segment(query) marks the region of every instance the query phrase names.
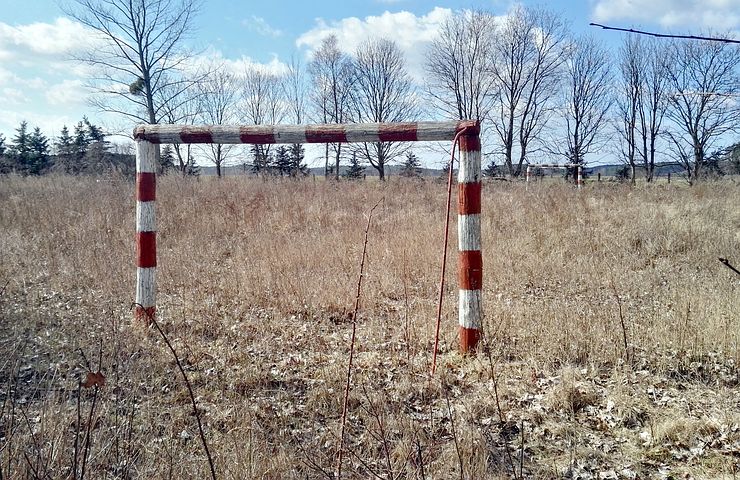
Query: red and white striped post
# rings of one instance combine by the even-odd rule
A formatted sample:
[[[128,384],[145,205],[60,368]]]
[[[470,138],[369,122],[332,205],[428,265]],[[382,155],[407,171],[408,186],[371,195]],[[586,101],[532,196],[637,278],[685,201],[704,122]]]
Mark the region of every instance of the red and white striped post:
[[[481,150],[479,125],[465,129],[459,140],[461,156],[458,177],[458,232],[459,254],[459,320],[460,348],[463,353],[475,350],[480,337],[482,313],[482,300],[481,296],[482,280],[481,231]]]
[[[156,249],[156,230],[155,211],[156,189],[156,171],[158,146],[146,140],[136,140],[136,233],[137,269],[135,319],[147,322],[155,315],[156,275],[157,256]]]
[[[155,172],[158,144],[273,144],[383,142],[452,141],[459,134],[461,156],[458,180],[459,184],[458,205],[459,219],[458,224],[460,265],[459,270],[460,292],[459,303],[460,347],[463,352],[473,351],[480,337],[482,312],[481,291],[482,276],[480,216],[481,210],[481,179],[480,126],[474,121],[450,121],[446,122],[427,122],[348,124],[232,126],[140,125],[135,128],[134,135],[137,145],[137,275],[136,296],[137,308],[135,318],[144,318],[155,313],[156,236],[154,204],[155,198]]]

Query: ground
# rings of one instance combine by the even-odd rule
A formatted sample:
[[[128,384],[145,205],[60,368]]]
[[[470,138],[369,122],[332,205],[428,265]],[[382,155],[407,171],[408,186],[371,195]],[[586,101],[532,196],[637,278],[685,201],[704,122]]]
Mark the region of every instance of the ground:
[[[188,377],[218,478],[331,478],[336,468],[354,303],[367,211],[383,198],[372,221],[359,311],[342,474],[346,478],[736,478],[740,470],[740,280],[717,257],[740,263],[740,188],[733,178],[689,187],[680,184],[628,186],[591,182],[581,191],[560,183],[495,182],[483,188],[484,338],[477,355],[461,356],[457,350],[455,226],[453,219],[437,372],[430,376],[446,187],[436,181],[341,182],[163,177],[158,183],[158,321]],[[87,178],[0,178],[0,317],[0,478],[208,478],[210,470],[187,388],[176,361],[155,327],[132,322],[134,275],[134,183],[121,177]]]

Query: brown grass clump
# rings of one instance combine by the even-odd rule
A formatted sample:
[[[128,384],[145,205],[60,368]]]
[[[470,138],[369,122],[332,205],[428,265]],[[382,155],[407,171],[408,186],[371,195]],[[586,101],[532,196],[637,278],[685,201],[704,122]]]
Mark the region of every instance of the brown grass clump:
[[[450,255],[437,376],[429,378],[445,189],[440,183],[392,180],[386,183],[260,180],[240,178],[190,180],[166,176],[158,182],[158,321],[173,345],[192,384],[219,478],[330,478],[335,465],[354,296],[367,210],[384,196],[370,227],[348,414],[344,478],[378,478],[651,478],[661,472],[707,478],[736,475],[740,448],[740,373],[740,282],[716,257],[740,263],[740,191],[733,180],[690,187],[630,188],[603,182],[578,191],[560,184],[493,184],[484,186],[483,225],[485,346],[477,357],[463,358],[456,353],[456,255]],[[191,406],[176,363],[156,332],[133,327],[129,309],[134,293],[134,185],[124,178],[0,178],[0,315],[0,478],[80,478],[83,460],[86,478],[203,478],[209,475]],[[102,371],[106,385],[80,387],[87,373]]]

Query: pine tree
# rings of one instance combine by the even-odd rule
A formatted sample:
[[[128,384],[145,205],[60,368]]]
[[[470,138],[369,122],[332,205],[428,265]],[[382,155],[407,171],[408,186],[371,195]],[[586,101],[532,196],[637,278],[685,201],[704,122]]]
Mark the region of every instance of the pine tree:
[[[90,141],[88,137],[87,130],[83,122],[81,121],[75,126],[74,135],[74,148],[73,152],[74,156],[74,160],[80,163],[84,156],[87,151]],[[82,166],[79,168],[82,169]]]
[[[171,170],[175,170],[175,157],[173,149],[171,145],[165,145],[161,150],[160,154],[159,163],[159,174],[165,174]]]
[[[259,145],[255,144],[249,149],[253,157],[252,172],[256,174],[263,174],[263,175],[271,173],[273,162],[273,160],[264,145]]]
[[[74,139],[72,138],[66,125],[64,125],[61,131],[61,133],[54,145],[57,157],[56,160],[56,167],[64,172],[74,174],[79,172],[79,163],[74,162],[74,154],[75,150]]]
[[[10,169],[23,173],[27,173],[27,167],[31,159],[31,137],[28,131],[28,126],[26,121],[22,121],[18,128],[16,130],[16,135],[13,139],[10,148]]]
[[[483,176],[488,177],[496,177],[500,175],[499,169],[498,165],[496,165],[495,161],[491,161],[482,172]]]
[[[29,161],[26,167],[26,173],[33,175],[39,175],[45,172],[50,167],[49,149],[48,138],[44,135],[42,133],[39,127],[36,127],[29,138],[30,142],[30,152]]]
[[[0,135],[0,156],[3,156],[5,153],[6,148],[5,145],[5,138],[3,134],[1,132]]]
[[[365,167],[360,164],[355,153],[353,153],[349,166],[345,174],[346,179],[355,180],[361,179],[364,177]]]
[[[275,168],[280,175],[280,176],[287,175],[291,175],[291,160],[289,154],[288,148],[284,145],[280,145],[276,150],[275,155]]]
[[[421,175],[421,163],[417,156],[411,151],[406,151],[406,158],[403,164],[400,174],[401,176],[409,178],[419,178]]]
[[[290,175],[293,176],[304,175],[304,176],[308,174],[308,167],[303,161],[305,157],[305,150],[302,144],[293,144],[289,147],[290,167]]]
[[[191,176],[200,177],[201,171],[190,151],[188,151],[188,158],[185,165],[185,176]]]

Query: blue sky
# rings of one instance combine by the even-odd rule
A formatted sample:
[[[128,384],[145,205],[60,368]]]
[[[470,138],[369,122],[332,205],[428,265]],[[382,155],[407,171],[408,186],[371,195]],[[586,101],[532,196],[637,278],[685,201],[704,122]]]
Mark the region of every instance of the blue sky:
[[[204,0],[202,12],[195,20],[195,31],[189,43],[205,57],[221,57],[229,62],[266,64],[278,69],[295,54],[305,58],[324,36],[333,33],[339,37],[341,46],[351,52],[362,40],[373,35],[387,36],[397,41],[406,54],[410,72],[419,81],[423,80],[422,61],[425,47],[433,37],[439,22],[452,11],[470,7],[488,10],[497,15],[505,15],[514,2],[503,0],[446,1],[398,0],[357,0],[269,1]],[[85,46],[87,34],[82,27],[64,16],[57,0],[0,0],[0,131],[9,140],[20,121],[26,119],[31,126],[39,126],[49,136],[56,136],[63,125],[73,126],[84,114],[104,126],[129,131],[130,127],[117,118],[101,114],[88,104],[85,85],[86,69],[68,58]],[[526,0],[520,3],[543,6],[562,14],[576,34],[590,33],[616,49],[622,34],[587,27],[590,20],[624,26],[637,26],[665,32],[696,32],[712,30],[737,33],[740,29],[740,0],[561,0],[530,2]]]

